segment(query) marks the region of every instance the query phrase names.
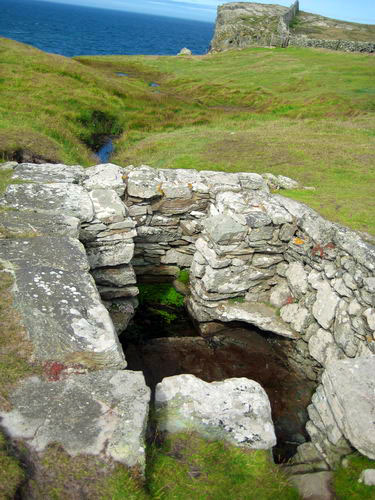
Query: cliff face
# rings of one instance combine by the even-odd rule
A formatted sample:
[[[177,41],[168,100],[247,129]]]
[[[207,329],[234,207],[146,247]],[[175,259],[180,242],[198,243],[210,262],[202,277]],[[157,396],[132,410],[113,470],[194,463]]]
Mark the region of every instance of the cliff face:
[[[272,42],[274,37],[277,36],[281,17],[287,13],[289,9],[278,5],[266,5],[257,3],[241,2],[235,2],[222,5],[218,9],[214,38],[211,43],[211,49],[214,51],[220,51],[232,48],[244,48],[253,45],[268,45]]]
[[[243,2],[228,3],[219,7],[217,17],[214,37],[211,43],[211,48],[213,52],[237,48],[244,48],[252,46],[286,46],[291,45],[295,46],[318,47],[338,50],[353,51],[375,52],[375,26],[340,21],[313,14],[299,11],[299,4],[297,0],[290,8],[274,5],[266,5],[257,3]]]

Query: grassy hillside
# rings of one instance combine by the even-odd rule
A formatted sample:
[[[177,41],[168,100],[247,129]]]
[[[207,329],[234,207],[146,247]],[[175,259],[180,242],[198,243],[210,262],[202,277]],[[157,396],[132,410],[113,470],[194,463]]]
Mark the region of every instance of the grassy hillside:
[[[375,25],[369,25],[342,21],[333,19],[318,15],[300,11],[296,17],[291,27],[292,33],[298,35],[306,35],[308,38],[338,40],[340,39],[364,42],[375,42]]]
[[[28,150],[44,159],[89,165],[96,162],[92,151],[106,135],[116,136],[116,152],[112,161],[122,165],[147,163],[154,167],[176,168],[217,169],[227,171],[269,172],[291,176],[303,184],[316,187],[316,191],[294,191],[286,194],[307,203],[327,217],[355,228],[375,234],[374,208],[375,150],[375,57],[371,55],[341,53],[299,48],[277,49],[250,49],[203,56],[185,57],[127,56],[81,57],[74,60],[48,54],[10,40],[0,39],[0,159],[17,158],[17,151]],[[129,77],[118,77],[117,72],[127,73]],[[151,82],[157,82],[161,87],[150,87]]]

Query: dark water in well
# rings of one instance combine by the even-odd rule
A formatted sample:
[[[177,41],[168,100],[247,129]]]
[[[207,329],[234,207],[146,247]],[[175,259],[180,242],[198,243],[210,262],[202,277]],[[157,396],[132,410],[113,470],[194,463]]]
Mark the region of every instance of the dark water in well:
[[[114,151],[114,147],[113,142],[111,138],[110,138],[106,140],[106,141],[100,148],[97,152],[96,154],[98,157],[100,161],[100,163],[108,163],[112,154]]]
[[[213,34],[214,25],[210,23],[126,12],[46,2],[35,0],[0,0],[0,36],[13,39],[36,47],[46,51],[70,57],[81,55],[135,54],[156,55],[175,55],[184,47],[188,47],[194,54],[202,54],[206,52]]]

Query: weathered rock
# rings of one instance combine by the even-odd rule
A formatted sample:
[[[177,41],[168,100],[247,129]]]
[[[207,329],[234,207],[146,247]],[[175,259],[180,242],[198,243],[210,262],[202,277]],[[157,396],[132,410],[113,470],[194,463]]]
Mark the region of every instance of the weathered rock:
[[[108,224],[122,222],[127,214],[126,207],[114,190],[106,189],[93,189],[89,194],[93,204],[94,210],[95,218],[104,223]]]
[[[16,166],[13,171],[14,172],[12,178],[27,181],[42,183],[73,183],[78,184],[84,176],[85,170],[82,166],[69,166],[61,164],[39,164],[23,163]]]
[[[238,223],[232,218],[225,215],[221,215],[207,218],[204,222],[205,231],[211,241],[217,244],[229,244],[235,241],[242,240],[245,236],[247,232],[247,228]]]
[[[292,262],[289,266],[286,272],[286,275],[290,289],[295,297],[299,298],[307,292],[307,285],[308,287],[307,278],[307,274],[305,270],[303,265],[299,262]]]
[[[92,274],[97,284],[108,286],[123,287],[127,285],[132,285],[136,283],[136,276],[132,266],[128,265],[123,265],[113,268],[108,267],[106,268],[100,268],[92,270]]]
[[[362,483],[368,486],[375,486],[375,469],[366,469],[362,471],[359,479],[358,482]]]
[[[334,341],[333,335],[327,330],[319,329],[317,333],[310,338],[309,343],[309,351],[312,357],[324,366],[326,366],[329,361],[342,359],[344,356],[343,352],[340,350]]]
[[[191,265],[193,260],[193,256],[185,253],[180,252],[177,250],[171,249],[166,252],[165,256],[161,256],[161,263],[164,264],[175,264],[180,267],[190,267]]]
[[[62,446],[66,452],[73,456],[84,454],[103,455],[108,458],[125,464],[130,467],[138,466],[144,470],[145,464],[145,431],[147,422],[150,391],[146,386],[141,372],[105,370],[82,375],[71,375],[65,380],[45,382],[35,377],[24,381],[11,397],[13,409],[10,413],[1,412],[2,426],[11,437],[24,440],[28,447],[39,452],[44,450],[49,444],[56,443]]]
[[[146,166],[142,166],[137,169],[130,171],[128,175],[127,186],[127,191],[129,195],[134,197],[146,199],[157,197],[162,195],[161,186],[161,180],[157,171]]]
[[[181,431],[195,431],[208,438],[215,439],[221,439],[237,446],[253,449],[271,449],[276,443],[269,400],[265,392],[259,384],[246,378],[230,379],[220,382],[207,383],[191,375],[181,375],[165,378],[156,388],[155,402],[157,413],[157,425],[159,430],[173,433]]]
[[[288,300],[292,300],[291,292],[288,286],[286,281],[283,281],[274,287],[273,286],[270,296],[270,304],[276,308],[280,308],[287,304]]]
[[[43,361],[52,360],[68,364],[77,363],[91,367],[110,367],[121,368],[126,366],[124,356],[108,312],[102,304],[92,278],[87,272],[88,264],[83,247],[78,241],[63,237],[58,238],[36,237],[30,239],[6,240],[0,241],[0,258],[5,268],[11,270],[15,280],[14,294],[16,306],[20,313],[23,324],[33,345],[35,358]]]
[[[340,299],[333,291],[330,285],[327,281],[322,281],[317,284],[317,296],[312,311],[314,316],[319,323],[323,328],[328,329],[331,325],[335,317],[336,309]]]
[[[102,189],[107,189],[114,190],[119,196],[123,196],[125,189],[125,185],[123,177],[124,175],[124,171],[120,166],[109,163],[107,164],[101,164],[85,169],[84,174],[85,174],[85,178],[82,183],[87,190]]]
[[[92,269],[100,267],[113,266],[128,264],[132,259],[134,252],[134,243],[124,240],[126,241],[118,241],[110,243],[98,243],[96,242],[88,244],[86,248],[88,260]]]
[[[361,453],[375,460],[375,401],[374,397],[375,383],[375,355],[371,358],[361,358],[336,361],[329,364],[322,376],[322,381],[327,400],[339,428],[348,441]]]
[[[32,210],[36,212],[47,214],[54,214],[76,217],[83,221],[92,221],[94,214],[92,202],[86,190],[79,186],[74,184],[62,183],[53,183],[49,184],[31,184],[9,185],[3,197],[0,201],[0,205],[6,206],[20,210]]]
[[[0,214],[0,237],[14,238],[38,236],[56,236],[54,235],[68,236],[74,238],[78,238],[79,234],[79,227],[80,223],[78,218],[62,215],[49,215],[25,211],[20,212],[14,211],[7,211]]]

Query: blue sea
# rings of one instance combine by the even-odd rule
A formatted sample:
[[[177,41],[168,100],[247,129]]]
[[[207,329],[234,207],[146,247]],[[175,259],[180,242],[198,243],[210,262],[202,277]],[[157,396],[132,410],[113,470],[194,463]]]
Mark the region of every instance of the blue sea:
[[[0,0],[0,36],[13,39],[36,47],[45,51],[71,57],[81,55],[104,55],[115,54],[176,55],[182,47],[187,47],[195,54],[206,54],[213,35],[214,25],[210,23],[126,12],[45,2],[34,0]]]

